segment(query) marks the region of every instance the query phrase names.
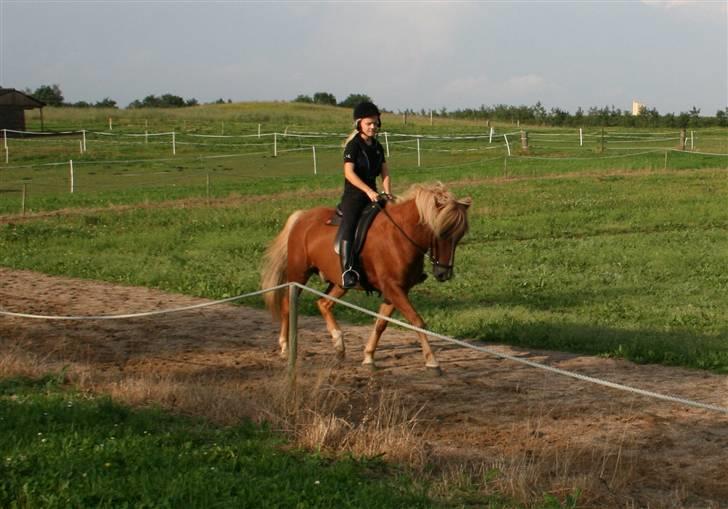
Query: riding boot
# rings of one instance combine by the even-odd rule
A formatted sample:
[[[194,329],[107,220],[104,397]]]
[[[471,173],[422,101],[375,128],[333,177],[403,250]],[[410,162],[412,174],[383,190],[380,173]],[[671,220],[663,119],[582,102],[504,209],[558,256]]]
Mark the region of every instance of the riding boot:
[[[347,289],[353,288],[358,285],[359,277],[359,273],[354,268],[354,264],[353,241],[343,240],[340,243],[340,255],[342,275],[342,288]]]

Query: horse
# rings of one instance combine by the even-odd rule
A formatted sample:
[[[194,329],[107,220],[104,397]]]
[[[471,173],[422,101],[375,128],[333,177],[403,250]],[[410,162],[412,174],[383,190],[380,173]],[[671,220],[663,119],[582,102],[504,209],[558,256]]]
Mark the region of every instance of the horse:
[[[360,264],[370,285],[380,292],[383,299],[378,313],[389,318],[396,308],[410,324],[424,329],[426,324],[410,302],[408,295],[411,288],[427,278],[423,272],[425,255],[430,258],[434,278],[440,282],[448,281],[453,275],[456,247],[468,230],[468,210],[472,202],[470,198],[457,199],[442,183],[415,184],[400,197],[386,203],[380,213],[374,218],[359,256]],[[263,289],[294,281],[303,285],[317,272],[328,285],[325,294],[339,299],[348,292],[336,283],[341,281],[340,257],[334,252],[334,239],[338,229],[326,224],[334,213],[334,208],[318,207],[312,209],[295,211],[288,218],[283,228],[270,244],[265,254],[261,274],[261,285]],[[264,294],[265,302],[273,317],[281,322],[279,341],[281,355],[285,356],[288,350],[289,304],[288,289],[284,288]],[[339,359],[345,358],[345,346],[343,334],[332,313],[334,302],[323,297],[317,300],[317,306],[325,321]],[[365,347],[363,365],[373,368],[375,351],[388,322],[378,317]],[[439,365],[425,334],[418,332],[426,367],[440,373]]]

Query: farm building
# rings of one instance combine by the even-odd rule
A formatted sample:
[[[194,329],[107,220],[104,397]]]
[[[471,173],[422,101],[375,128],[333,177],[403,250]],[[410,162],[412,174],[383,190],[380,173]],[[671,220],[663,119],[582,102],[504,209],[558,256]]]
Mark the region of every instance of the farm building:
[[[4,129],[21,131],[25,131],[25,110],[39,108],[41,109],[41,130],[43,130],[43,123],[42,108],[46,105],[45,103],[17,90],[8,88],[0,88],[0,129]]]

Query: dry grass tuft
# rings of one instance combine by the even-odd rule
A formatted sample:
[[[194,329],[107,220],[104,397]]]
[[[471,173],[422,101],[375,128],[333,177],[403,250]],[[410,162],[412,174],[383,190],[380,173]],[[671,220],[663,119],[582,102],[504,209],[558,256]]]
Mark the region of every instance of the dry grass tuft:
[[[262,409],[267,421],[294,438],[299,445],[310,449],[332,453],[350,453],[357,456],[372,457],[385,457],[389,460],[405,463],[416,468],[422,468],[428,459],[428,453],[419,432],[421,423],[418,418],[421,408],[414,411],[399,392],[380,387],[372,378],[364,388],[356,390],[340,390],[332,368],[322,373],[313,383],[298,382],[292,387],[288,379],[283,378],[272,384],[266,399],[268,405]]]

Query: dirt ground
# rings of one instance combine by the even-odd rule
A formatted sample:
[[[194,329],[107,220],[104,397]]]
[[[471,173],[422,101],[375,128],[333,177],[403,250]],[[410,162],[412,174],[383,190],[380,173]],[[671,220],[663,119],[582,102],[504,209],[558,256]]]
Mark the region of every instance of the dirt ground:
[[[379,369],[374,373],[361,365],[362,349],[371,327],[342,324],[348,349],[346,359],[338,364],[322,320],[318,317],[300,317],[298,376],[302,384],[326,371],[332,384],[343,391],[355,391],[372,384],[397,390],[417,415],[419,434],[431,457],[457,464],[519,472],[528,485],[528,470],[540,470],[536,477],[562,478],[563,483],[590,486],[581,503],[595,507],[728,507],[728,415],[676,405],[567,378],[433,340],[444,373],[437,378],[426,370],[415,334],[391,327],[384,334],[377,357]],[[144,375],[178,383],[192,392],[202,376],[218,382],[221,406],[235,400],[261,400],[270,380],[285,373],[286,361],[276,354],[278,329],[266,312],[241,306],[219,305],[193,311],[131,320],[70,322],[0,317],[0,343],[6,362],[9,355],[51,365],[70,365],[92,377],[112,377],[117,385]],[[205,300],[148,289],[72,279],[0,268],[0,309],[33,314],[83,315],[132,313],[199,303]],[[728,407],[728,377],[695,370],[636,364],[620,360],[490,345],[508,353],[606,380]],[[159,401],[174,408],[174,401]],[[181,409],[195,414],[194,407]]]

